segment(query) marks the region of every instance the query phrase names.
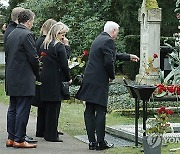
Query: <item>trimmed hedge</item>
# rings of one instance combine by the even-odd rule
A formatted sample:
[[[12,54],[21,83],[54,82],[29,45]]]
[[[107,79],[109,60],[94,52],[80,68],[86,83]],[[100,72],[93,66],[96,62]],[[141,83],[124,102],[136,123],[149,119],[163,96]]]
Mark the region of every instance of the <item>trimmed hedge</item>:
[[[129,35],[124,37],[125,51],[128,53],[134,54],[138,56],[139,58],[140,54],[140,36],[138,35]],[[140,63],[128,62],[123,62],[123,68],[122,66],[123,72],[123,74],[127,75],[131,80],[135,80],[135,76],[137,75],[139,71]]]

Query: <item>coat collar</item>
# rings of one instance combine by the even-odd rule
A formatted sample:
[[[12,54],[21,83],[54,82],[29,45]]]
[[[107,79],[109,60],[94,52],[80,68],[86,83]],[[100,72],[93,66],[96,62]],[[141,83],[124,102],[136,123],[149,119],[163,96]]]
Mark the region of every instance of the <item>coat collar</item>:
[[[103,32],[100,34],[105,35],[111,37],[107,32]]]
[[[18,23],[17,28],[21,28],[24,29],[29,30],[27,27],[21,24],[19,24]]]
[[[13,21],[11,21],[10,20],[9,25],[12,25],[16,27],[17,25],[17,23]]]

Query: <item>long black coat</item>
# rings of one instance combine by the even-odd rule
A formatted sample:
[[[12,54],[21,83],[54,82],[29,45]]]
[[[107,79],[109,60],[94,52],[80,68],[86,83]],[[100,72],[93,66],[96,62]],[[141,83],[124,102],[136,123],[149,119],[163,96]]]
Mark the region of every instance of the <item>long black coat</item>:
[[[24,26],[20,24],[19,24],[15,30],[9,34],[8,39],[7,37],[5,48],[5,54],[6,68],[5,66],[6,72],[5,76],[6,82],[6,91],[7,95],[12,96],[34,96],[35,94],[35,86],[36,76],[38,76],[39,65],[38,61],[38,57],[35,46],[35,40],[33,35],[30,30],[29,30]]]
[[[40,48],[46,36],[47,35],[43,35],[39,37],[36,41],[36,47],[38,55],[40,56]]]
[[[43,50],[48,54],[42,58],[43,66],[42,65],[42,70],[40,75],[40,79],[42,83],[42,84],[40,87],[41,102],[42,101],[59,101],[64,99],[62,93],[62,81],[69,81],[70,79],[70,71],[68,65],[67,55],[65,45],[59,42],[54,47],[54,42],[51,42],[49,45],[48,50]],[[39,50],[43,51],[42,49]]]
[[[17,27],[17,23],[13,22],[15,21],[10,21],[10,22],[6,30],[5,31],[4,36],[3,34],[4,40],[4,47],[6,42],[6,41],[9,34]]]
[[[96,104],[102,105],[103,106],[107,106],[108,98],[109,82],[109,78],[114,80],[115,76],[115,68],[114,64],[117,56],[118,61],[119,60],[130,60],[130,58],[129,54],[123,54],[117,55],[116,52],[114,41],[110,36],[110,35],[105,32],[103,32],[95,39],[91,47],[90,53],[89,55],[89,59],[85,70],[82,84],[75,98]]]

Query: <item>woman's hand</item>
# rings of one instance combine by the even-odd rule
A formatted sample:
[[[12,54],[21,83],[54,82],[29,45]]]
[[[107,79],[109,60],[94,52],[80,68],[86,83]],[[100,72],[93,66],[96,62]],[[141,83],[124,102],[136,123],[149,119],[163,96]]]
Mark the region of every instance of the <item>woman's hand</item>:
[[[69,41],[64,35],[64,37],[62,41],[65,45],[69,45]]]

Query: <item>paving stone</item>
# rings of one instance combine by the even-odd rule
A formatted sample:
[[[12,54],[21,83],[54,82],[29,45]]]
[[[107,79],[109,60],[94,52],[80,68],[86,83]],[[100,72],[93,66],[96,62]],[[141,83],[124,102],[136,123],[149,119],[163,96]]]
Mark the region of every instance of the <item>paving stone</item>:
[[[135,143],[126,139],[121,138],[114,136],[111,135],[106,133],[105,137],[105,141],[106,139],[108,143],[113,143],[114,145],[114,147],[119,147],[122,146],[120,147],[124,146],[122,147],[129,146],[133,146],[134,144]],[[82,141],[83,142],[88,143],[86,144],[90,143],[88,141],[87,135],[78,135],[80,136],[76,136],[74,137]]]

